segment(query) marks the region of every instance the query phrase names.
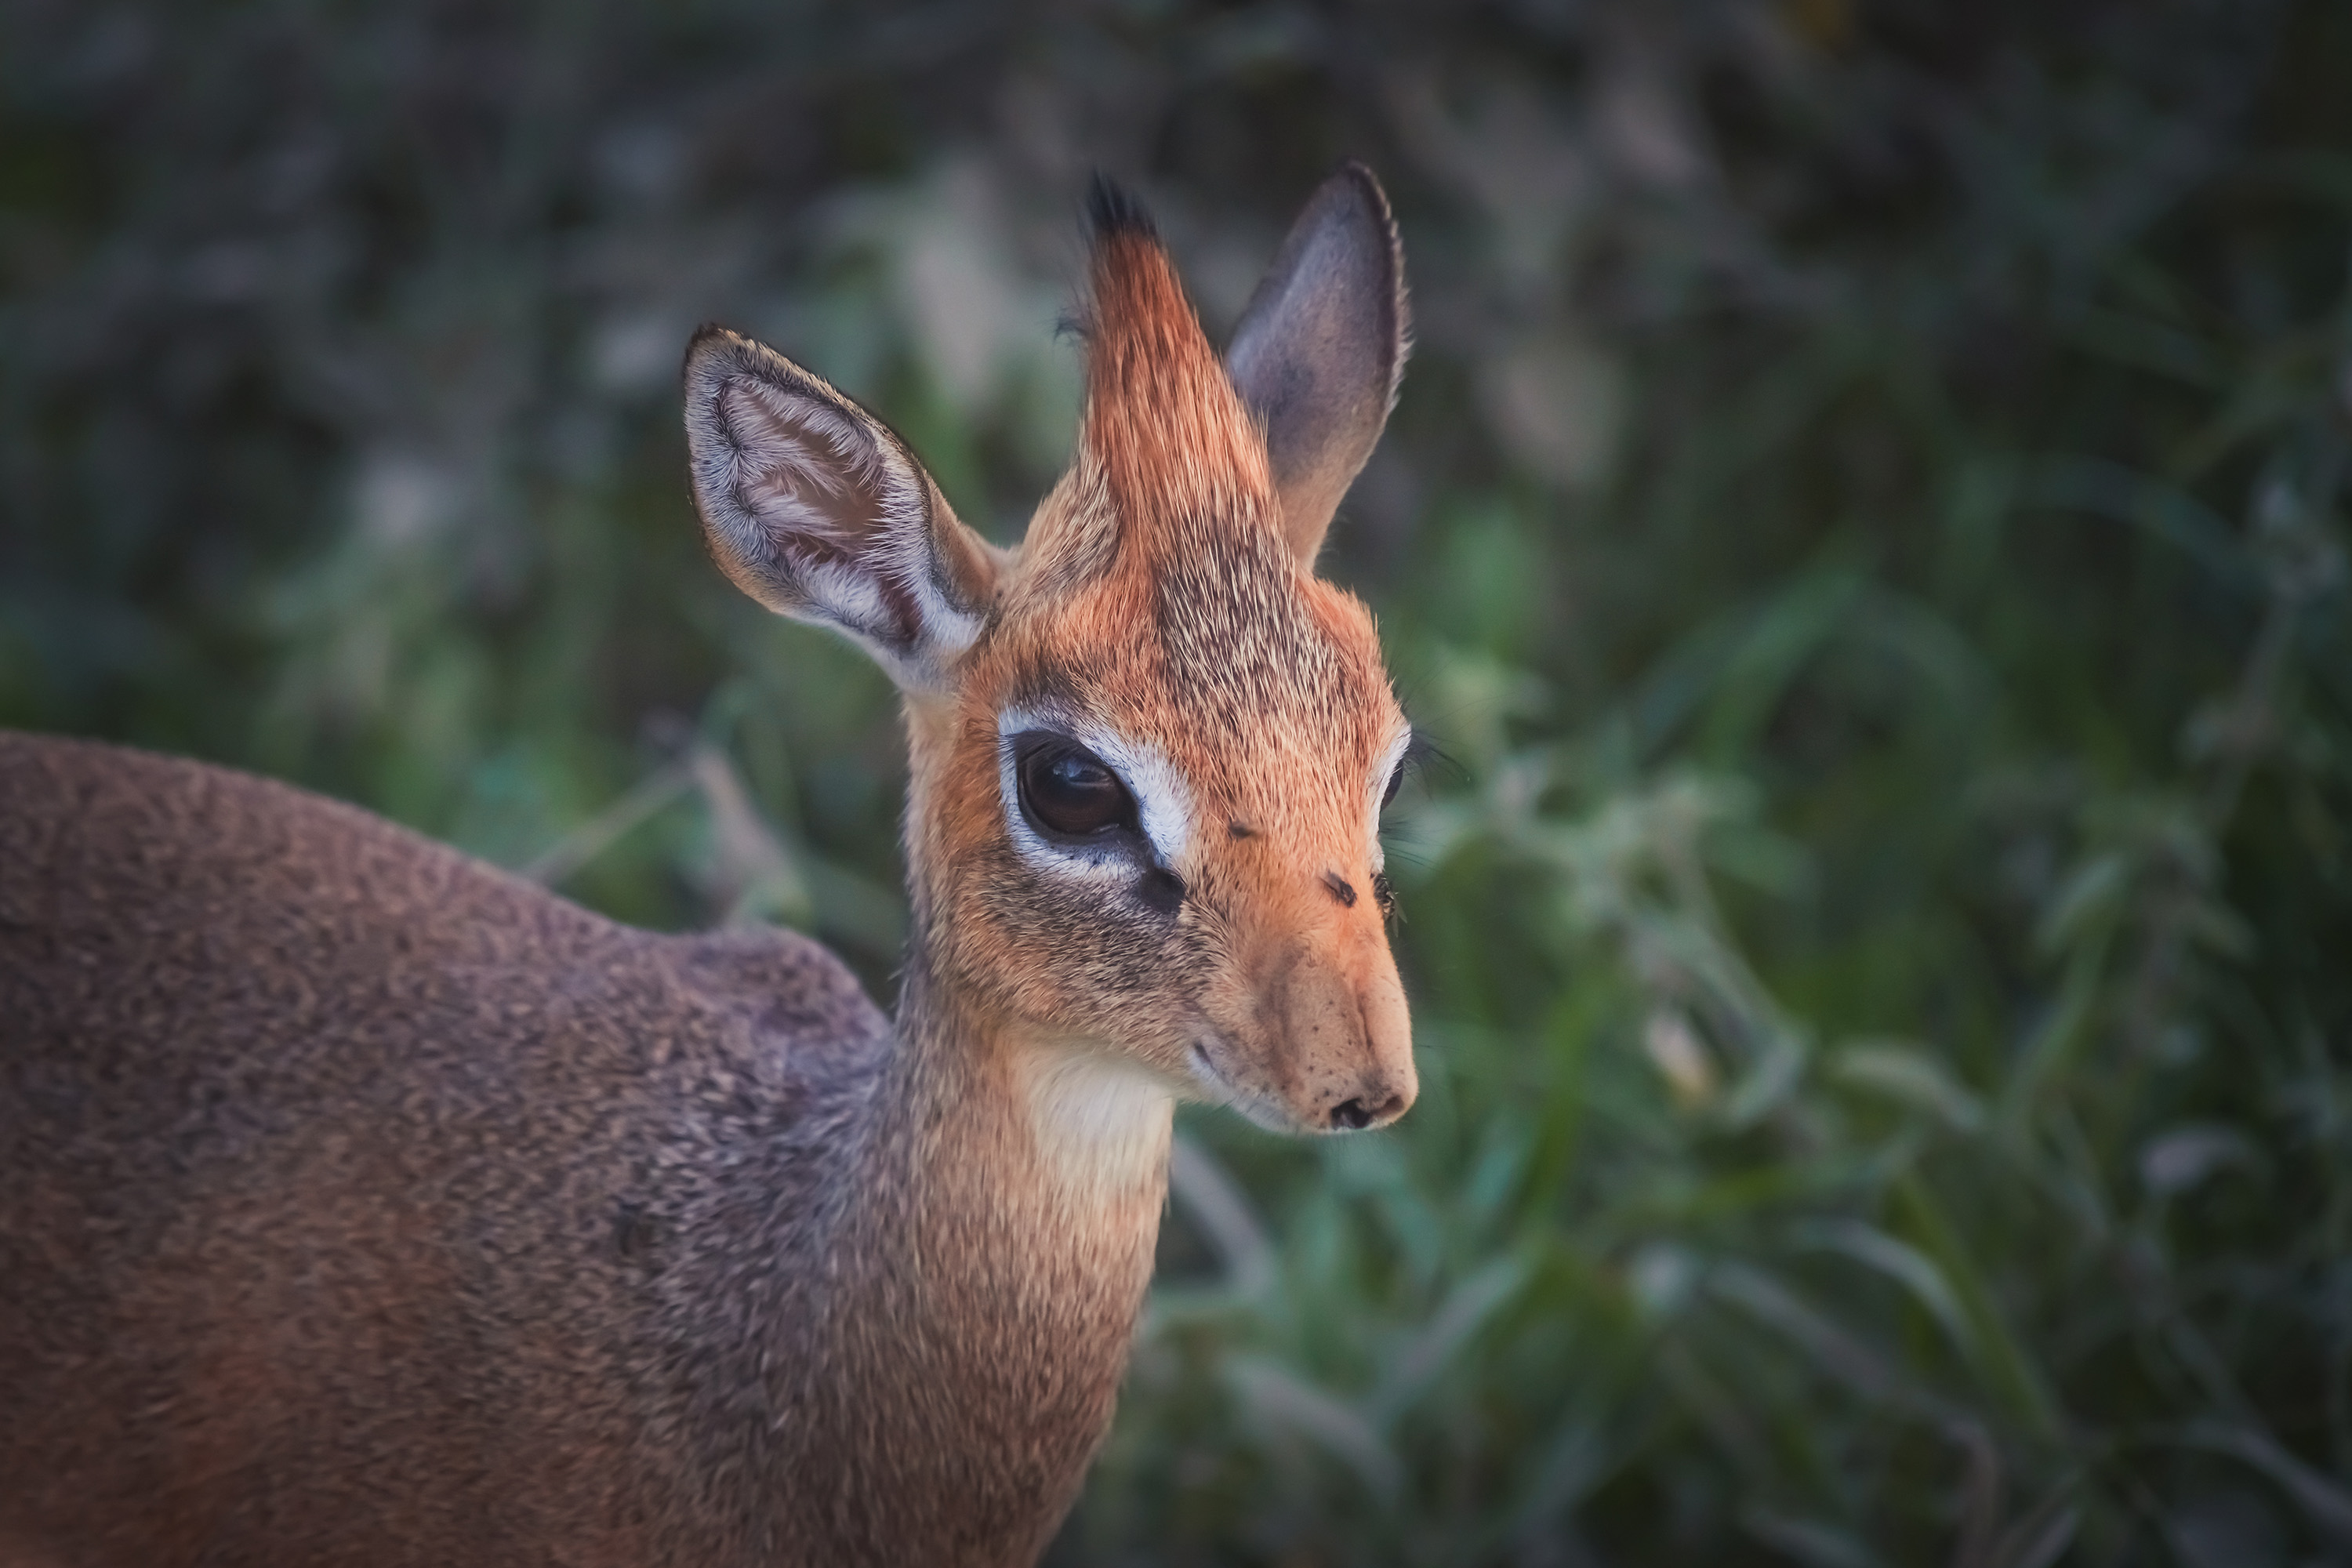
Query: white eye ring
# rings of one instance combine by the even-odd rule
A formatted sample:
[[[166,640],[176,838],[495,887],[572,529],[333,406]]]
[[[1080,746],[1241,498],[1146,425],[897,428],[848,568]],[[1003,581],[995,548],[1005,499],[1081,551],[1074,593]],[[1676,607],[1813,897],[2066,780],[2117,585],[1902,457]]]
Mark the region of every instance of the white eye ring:
[[[1136,804],[1139,824],[1158,866],[1171,870],[1180,866],[1194,828],[1191,793],[1181,773],[1157,747],[1124,736],[1073,713],[1014,706],[1002,710],[998,717],[1000,794],[1008,833],[1017,850],[1032,861],[1108,879],[1133,877],[1133,861],[1111,844],[1098,847],[1048,842],[1031,826],[1020,805],[1014,738],[1031,731],[1051,730],[1071,737],[1113,771]]]
[[[1381,817],[1391,781],[1395,780],[1413,735],[1410,725],[1403,725],[1394,737],[1376,764],[1367,787],[1366,805],[1366,835],[1370,846],[1370,858],[1371,868],[1377,874],[1385,868],[1384,848],[1380,837]]]

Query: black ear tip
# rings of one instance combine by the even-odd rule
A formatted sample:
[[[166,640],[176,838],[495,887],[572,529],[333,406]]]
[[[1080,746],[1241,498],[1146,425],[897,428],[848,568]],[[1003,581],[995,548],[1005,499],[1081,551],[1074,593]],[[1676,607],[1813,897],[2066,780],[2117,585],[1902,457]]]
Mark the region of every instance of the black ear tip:
[[[1394,226],[1392,209],[1385,190],[1370,166],[1359,160],[1350,159],[1342,163],[1325,182],[1321,190],[1330,197],[1347,201],[1361,208],[1377,226],[1385,231],[1392,231]]]
[[[706,321],[696,330],[688,341],[681,363],[681,378],[691,382],[697,366],[704,363],[714,353],[723,353],[730,342],[738,340],[738,335],[719,322]]]
[[[1404,354],[1410,343],[1410,312],[1405,298],[1404,262],[1402,237],[1388,195],[1368,164],[1350,158],[1342,163],[1318,191],[1315,202],[1328,213],[1336,208],[1351,208],[1348,221],[1363,223],[1370,228],[1372,243],[1385,247],[1393,289],[1393,332],[1399,346],[1396,367],[1401,376]]]
[[[1092,177],[1087,203],[1087,218],[1094,237],[1098,243],[1119,235],[1134,235],[1147,238],[1157,238],[1157,227],[1145,206],[1132,194],[1099,171]]]

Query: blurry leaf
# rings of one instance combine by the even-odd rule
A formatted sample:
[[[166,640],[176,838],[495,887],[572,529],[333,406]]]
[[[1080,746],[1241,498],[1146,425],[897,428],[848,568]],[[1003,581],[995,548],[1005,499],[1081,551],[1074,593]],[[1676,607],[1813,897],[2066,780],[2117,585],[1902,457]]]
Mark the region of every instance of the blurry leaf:
[[[2139,1174],[2151,1194],[2160,1199],[2169,1198],[2198,1186],[2215,1172],[2233,1165],[2259,1169],[2263,1159],[2251,1142],[2235,1129],[2214,1124],[2199,1124],[2176,1128],[2148,1141],[2140,1152]]]
[[[1968,732],[1954,722],[1983,699],[1990,677],[1981,656],[1954,624],[1916,597],[1874,585],[1857,606],[1849,640],[1864,648],[1872,658],[1901,663],[1916,679],[1904,689],[1904,707],[1921,723],[1940,725],[1954,740]]]
[[[1446,1362],[1496,1312],[1508,1304],[1528,1281],[1529,1271],[1523,1258],[1507,1256],[1491,1260],[1457,1284],[1427,1322],[1397,1353],[1369,1404],[1369,1417],[1381,1427],[1390,1427],[1444,1370]]]
[[[2339,1480],[2323,1474],[2280,1447],[2277,1439],[2252,1427],[2218,1420],[2190,1421],[2173,1439],[2190,1447],[2204,1448],[2240,1459],[2275,1481],[2317,1531],[2341,1545],[2352,1546],[2352,1492]]]
[[[811,855],[803,863],[818,928],[835,938],[855,942],[866,952],[895,961],[904,949],[908,921],[907,898],[901,890],[824,857]]]
[[[1832,1081],[1867,1091],[1937,1118],[1958,1133],[1977,1131],[1984,1121],[1980,1101],[1952,1077],[1940,1059],[1927,1048],[1910,1042],[1859,1040],[1840,1047],[1828,1059],[1825,1072]]]
[[[1642,732],[1653,744],[1664,739],[1694,709],[1703,713],[1697,754],[1718,766],[1741,753],[1775,710],[1807,663],[1834,633],[1864,590],[1864,579],[1849,566],[1833,564],[1809,570],[1759,605],[1743,607],[1688,634],[1654,665],[1631,700]]]
[[[2057,1431],[2061,1415],[2047,1378],[2009,1326],[1978,1265],[1938,1201],[1916,1173],[1898,1178],[1893,1189],[1899,1212],[1917,1234],[1921,1250],[1935,1263],[1965,1313],[1969,1328],[1968,1342],[1976,1347],[1985,1373],[2014,1417],[2038,1435],[2050,1437]]]
[[[1580,1412],[1566,1418],[1529,1469],[1522,1501],[1514,1521],[1513,1532],[1523,1539],[1541,1532],[1578,1505],[1624,1458],[1622,1451],[1612,1455],[1606,1435],[1598,1421],[1588,1413]]]
[[[1693,1352],[1690,1343],[1670,1336],[1662,1343],[1655,1365],[1663,1385],[1717,1450],[1751,1486],[1763,1483],[1772,1470],[1769,1447],[1749,1412]]]
[[[1171,1193],[1216,1248],[1233,1293],[1244,1298],[1255,1296],[1274,1280],[1275,1255],[1245,1194],[1210,1153],[1191,1139],[1179,1134],[1171,1143],[1169,1170]]]
[[[1850,1531],[1820,1522],[1797,1519],[1752,1506],[1742,1510],[1739,1522],[1748,1532],[1782,1554],[1811,1568],[1874,1568],[1879,1561]]]
[[[1775,1032],[1759,1058],[1734,1084],[1721,1103],[1717,1115],[1726,1126],[1736,1129],[1749,1127],[1782,1105],[1797,1089],[1807,1065],[1808,1054],[1802,1043],[1789,1034]]]
[[[2068,957],[2059,994],[2047,1007],[2037,1026],[2021,1041],[2000,1100],[2000,1116],[2005,1128],[2013,1133],[2021,1132],[2047,1085],[2071,1057],[2085,1031],[2099,997],[2098,984],[2105,967],[2105,943],[2096,942],[2076,948]]]
[[[624,835],[694,786],[692,772],[685,764],[671,764],[655,772],[600,813],[519,869],[522,878],[556,888]]]
[[[1349,1404],[1305,1381],[1269,1358],[1255,1355],[1232,1357],[1224,1366],[1225,1376],[1255,1420],[1267,1430],[1301,1436],[1346,1464],[1372,1500],[1385,1504],[1398,1500],[1404,1480],[1402,1467],[1373,1424]]]
[[[1877,1187],[1911,1158],[1899,1146],[1894,1150],[1844,1151],[1809,1161],[1778,1161],[1734,1168],[1730,1173],[1698,1181],[1685,1172],[1668,1172],[1632,1191],[1621,1219],[1622,1223],[1681,1226],[1710,1222],[1754,1223],[1764,1212],[1787,1205],[1820,1204]]]
[[[1556,333],[1529,338],[1484,363],[1478,387],[1484,412],[1505,450],[1525,469],[1565,489],[1592,485],[1603,478],[1615,451],[1623,400],[1621,372],[1608,354],[1570,334]]]
[[[1963,1415],[1950,1424],[1947,1434],[1963,1448],[1965,1456],[1956,1540],[1949,1560],[1950,1568],[1994,1568],[1996,1547],[1995,1534],[2002,1509],[2003,1466],[2000,1452],[1987,1429],[1979,1422]]]
[[[2168,1544],[2179,1560],[2191,1568],[2252,1568],[2289,1563],[2287,1533],[2270,1501],[2246,1486],[2229,1486],[2208,1490],[2202,1489],[2168,1501],[2165,1517]]]
[[[1841,563],[1814,569],[1778,593],[1757,612],[1717,679],[1703,716],[1697,748],[1703,756],[1727,761],[1746,752],[1817,651],[1833,637],[1865,592],[1862,576]]]
[[[1764,1324],[1782,1334],[1807,1355],[1811,1367],[1872,1400],[1886,1399],[1899,1393],[1897,1382],[1885,1360],[1856,1336],[1810,1304],[1773,1276],[1748,1264],[1723,1263],[1709,1273],[1707,1283],[1710,1292],[1738,1305]]]
[[[2037,944],[2046,952],[2058,952],[2071,945],[2093,924],[2110,920],[2122,902],[2132,869],[2129,860],[2118,852],[2109,851],[2090,857],[2070,873],[2051,901],[2036,929]]]
[[[2177,378],[2200,388],[2210,388],[2223,384],[2226,366],[2206,345],[2189,333],[2147,317],[2094,310],[2076,323],[2074,338],[2077,342],[2125,363]]]
[[[1475,1225],[1494,1216],[1518,1189],[1535,1152],[1535,1138],[1525,1126],[1503,1124],[1486,1130],[1487,1144],[1464,1184],[1458,1205],[1465,1217]]]
[[[1642,1247],[1630,1261],[1625,1277],[1633,1301],[1651,1320],[1663,1320],[1677,1312],[1702,1275],[1699,1259],[1685,1248],[1668,1243],[1652,1243]]]
[[[2243,960],[2252,956],[2256,941],[2249,924],[2234,911],[2219,903],[2200,900],[2193,906],[2186,923],[2190,939],[2211,951],[2232,959]]]
[[[2003,1532],[1987,1568],[2049,1568],[2059,1561],[2076,1537],[2082,1520],[2082,1510],[2073,1500],[2073,1487],[2059,1489]]]
[[[1643,1027],[1643,1049],[1675,1093],[1676,1100],[1686,1108],[1701,1104],[1712,1095],[1716,1086],[1716,1073],[1708,1054],[1684,1015],[1675,1010],[1662,1009],[1653,1013]]]
[[[2226,522],[2183,489],[2116,463],[2091,458],[2050,458],[2030,475],[2021,493],[2020,504],[2079,510],[2142,527],[2188,553],[2219,584],[2250,595],[2262,592],[2262,575]]]
[[[1541,771],[1526,763],[1498,767],[1509,745],[1508,727],[1513,721],[1540,714],[1549,696],[1541,680],[1485,654],[1453,645],[1439,648],[1430,682],[1432,700],[1415,722],[1432,730],[1442,744],[1476,764],[1489,776],[1488,795],[1507,816],[1515,816],[1533,802],[1513,792],[1511,784]]]
[[[707,891],[730,924],[765,913],[792,925],[806,926],[814,909],[803,871],[780,837],[759,815],[732,764],[719,748],[703,744],[691,753],[686,765],[705,799],[710,823],[710,839],[702,878]]]
[[[1816,885],[1812,856],[1801,843],[1752,823],[1708,834],[1704,847],[1708,867],[1725,877],[1778,899],[1796,899],[1809,894]]]
[[[921,190],[908,193],[899,228],[886,246],[897,271],[900,300],[915,327],[919,350],[942,389],[967,418],[1001,389],[1003,361],[1025,349],[1034,353],[1043,345],[1037,327],[1051,315],[1049,303],[1024,309],[1022,286],[1002,233],[1003,223],[993,171],[984,160],[964,155],[942,164]]]
[[[1544,695],[1539,681],[1515,667],[1525,656],[1530,634],[1543,629],[1538,617],[1547,595],[1549,573],[1540,541],[1517,508],[1492,504],[1460,508],[1442,521],[1448,537],[1443,577],[1436,585],[1435,608],[1441,624],[1453,626],[1476,653],[1466,657],[1447,652],[1438,678],[1438,695],[1446,710],[1445,728],[1475,726],[1481,733],[1499,738],[1504,719],[1530,717],[1540,712]],[[1475,749],[1489,755],[1499,739],[1479,743]]]
[[[1888,1278],[1911,1295],[1943,1327],[1957,1350],[1972,1357],[1976,1352],[1973,1336],[1961,1307],[1936,1263],[1919,1251],[1860,1220],[1832,1218],[1802,1222],[1793,1229],[1792,1237],[1799,1245],[1838,1252]]]

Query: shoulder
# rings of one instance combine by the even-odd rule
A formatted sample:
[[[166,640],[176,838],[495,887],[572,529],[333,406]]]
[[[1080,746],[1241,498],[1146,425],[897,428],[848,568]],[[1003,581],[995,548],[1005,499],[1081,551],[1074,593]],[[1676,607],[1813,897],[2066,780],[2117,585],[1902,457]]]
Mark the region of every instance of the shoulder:
[[[800,1045],[837,1045],[863,1057],[888,1036],[889,1022],[843,962],[820,943],[790,930],[751,925],[658,939],[677,972],[706,1003],[740,1016],[761,1038]]]

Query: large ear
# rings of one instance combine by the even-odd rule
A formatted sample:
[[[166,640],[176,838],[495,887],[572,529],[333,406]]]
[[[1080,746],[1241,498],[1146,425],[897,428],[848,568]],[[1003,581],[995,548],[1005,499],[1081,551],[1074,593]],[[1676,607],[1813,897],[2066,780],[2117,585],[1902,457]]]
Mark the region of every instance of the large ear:
[[[944,689],[950,667],[979,636],[992,599],[996,560],[987,545],[955,518],[931,480],[895,433],[845,395],[763,345],[720,328],[704,327],[689,345],[685,368],[685,417],[694,491],[711,552],[735,584],[772,610],[841,630],[868,647],[904,689]]]
[[[1227,373],[1245,404],[1263,420],[1286,536],[1301,561],[1311,562],[1343,495],[1370,454],[1393,403],[1407,351],[1408,320],[1401,247],[1387,198],[1369,169],[1351,161],[1326,181],[1310,198],[1248,304],[1227,353]]]

